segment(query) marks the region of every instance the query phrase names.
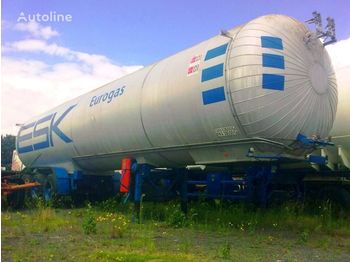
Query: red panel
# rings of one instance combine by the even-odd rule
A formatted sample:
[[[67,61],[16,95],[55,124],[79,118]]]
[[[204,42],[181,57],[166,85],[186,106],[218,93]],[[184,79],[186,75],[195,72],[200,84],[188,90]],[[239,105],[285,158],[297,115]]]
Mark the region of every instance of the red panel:
[[[130,186],[131,171],[131,167],[132,159],[128,158],[124,158],[123,160],[122,158],[122,168],[121,173],[120,188],[120,192],[125,193],[129,192]]]

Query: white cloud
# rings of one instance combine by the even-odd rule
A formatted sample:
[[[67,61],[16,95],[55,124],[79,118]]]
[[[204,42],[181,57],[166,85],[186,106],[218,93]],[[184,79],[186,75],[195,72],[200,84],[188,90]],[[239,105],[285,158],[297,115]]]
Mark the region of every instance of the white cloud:
[[[1,122],[3,135],[4,133],[16,134],[18,129],[15,125],[17,123],[23,123],[33,116],[38,115],[61,103],[78,96],[118,78],[135,71],[143,67],[138,65],[132,66],[127,66],[117,65],[108,58],[102,55],[91,54],[73,50],[42,39],[27,39],[8,43],[2,48],[3,52],[1,74],[2,94],[1,100],[2,116]],[[44,54],[61,58],[62,62],[51,65],[44,61],[36,59],[22,59],[11,57],[14,53],[18,55],[22,53],[39,54]],[[48,33],[45,37],[41,27],[40,32],[40,36],[45,38],[54,34]],[[26,30],[34,35],[37,29],[34,25],[34,29]]]
[[[2,134],[9,133],[16,134],[17,130],[15,123],[23,123],[33,116],[40,114],[61,103],[85,93],[135,70],[141,68],[141,66],[117,66],[108,62],[102,63],[89,64],[85,63],[69,62],[60,63],[53,65],[46,64],[45,62],[33,60],[21,60],[4,57],[2,61]],[[106,72],[103,70],[107,68]]]
[[[31,22],[23,23],[16,23],[13,28],[15,30],[24,32],[28,32],[31,36],[38,37],[46,39],[49,39],[55,36],[58,36],[59,34],[58,32],[54,30],[49,26],[43,26],[40,24],[34,21],[29,21]]]
[[[28,39],[26,40],[17,41],[5,44],[3,51],[8,52],[12,51],[13,52],[26,52],[43,53],[49,55],[53,55],[71,59],[71,55],[75,52],[67,48],[60,46],[54,43],[47,43],[46,41],[34,39]]]
[[[48,55],[57,56],[65,59],[68,61],[73,61],[82,63],[89,66],[94,74],[108,76],[116,72],[123,71],[123,74],[132,72],[135,70],[140,68],[140,66],[132,67],[134,66],[120,66],[113,64],[111,60],[106,57],[102,55],[90,54],[82,52],[72,50],[65,47],[60,46],[54,43],[47,43],[46,41],[33,39],[28,39],[26,40],[18,41],[6,44],[3,49],[6,52],[24,52],[43,53]]]

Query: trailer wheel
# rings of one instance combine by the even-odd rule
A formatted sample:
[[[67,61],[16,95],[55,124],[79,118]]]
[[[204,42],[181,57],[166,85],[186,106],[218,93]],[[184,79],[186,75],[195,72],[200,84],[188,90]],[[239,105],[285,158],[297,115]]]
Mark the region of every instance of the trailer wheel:
[[[31,190],[31,195],[33,199],[43,198],[43,200],[47,203],[53,200],[54,197],[57,191],[56,183],[54,174],[49,174],[47,175],[45,174],[38,173],[34,175],[34,180],[40,183],[41,185],[32,189]]]
[[[56,195],[57,189],[55,175],[53,174],[49,174],[48,176],[47,174],[45,181],[43,189],[44,194],[44,198],[45,202],[49,202],[53,200],[55,195]]]
[[[31,189],[30,190],[30,195],[32,199],[36,199],[43,198],[43,186],[45,182],[45,175],[38,173],[37,173],[33,175],[33,180],[41,184],[40,186],[35,187]]]
[[[350,192],[343,188],[342,187],[341,192],[342,205],[345,209],[349,210],[350,208]]]
[[[350,193],[345,189],[341,187],[333,186],[329,186],[331,187],[325,187],[321,192],[320,199],[331,201],[337,208],[337,206],[346,210],[350,209]]]

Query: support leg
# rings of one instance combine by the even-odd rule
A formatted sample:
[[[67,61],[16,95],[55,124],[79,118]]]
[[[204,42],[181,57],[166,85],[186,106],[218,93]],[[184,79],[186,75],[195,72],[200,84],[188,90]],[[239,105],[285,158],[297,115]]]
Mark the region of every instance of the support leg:
[[[134,200],[134,218],[137,223],[141,222],[140,221],[140,211],[141,207],[140,202],[141,204],[142,190],[142,171],[140,171],[135,174],[135,181]]]
[[[135,217],[135,222],[136,220],[139,224],[140,222],[140,217],[141,211],[142,205],[141,207],[142,193],[142,184],[145,177],[149,175],[151,170],[151,166],[147,164],[141,164],[139,167],[138,171],[135,174],[135,186],[134,197]]]
[[[187,185],[187,170],[180,170],[181,173],[179,174],[180,176],[180,187],[181,205],[181,209],[183,213],[187,215],[188,209],[188,202]]]

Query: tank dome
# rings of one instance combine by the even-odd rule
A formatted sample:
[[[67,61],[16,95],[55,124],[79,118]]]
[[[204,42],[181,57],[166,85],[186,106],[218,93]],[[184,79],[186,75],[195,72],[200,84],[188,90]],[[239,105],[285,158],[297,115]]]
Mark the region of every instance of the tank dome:
[[[326,137],[329,133],[335,118],[337,104],[337,89],[335,77],[329,56],[322,43],[316,38],[310,40],[305,37],[311,33],[301,22],[289,17],[280,15],[268,15],[253,20],[242,27],[235,37],[230,49],[227,65],[227,73],[228,85],[232,103],[242,131],[249,137],[261,137],[277,139],[294,139],[300,133],[310,136]]]

